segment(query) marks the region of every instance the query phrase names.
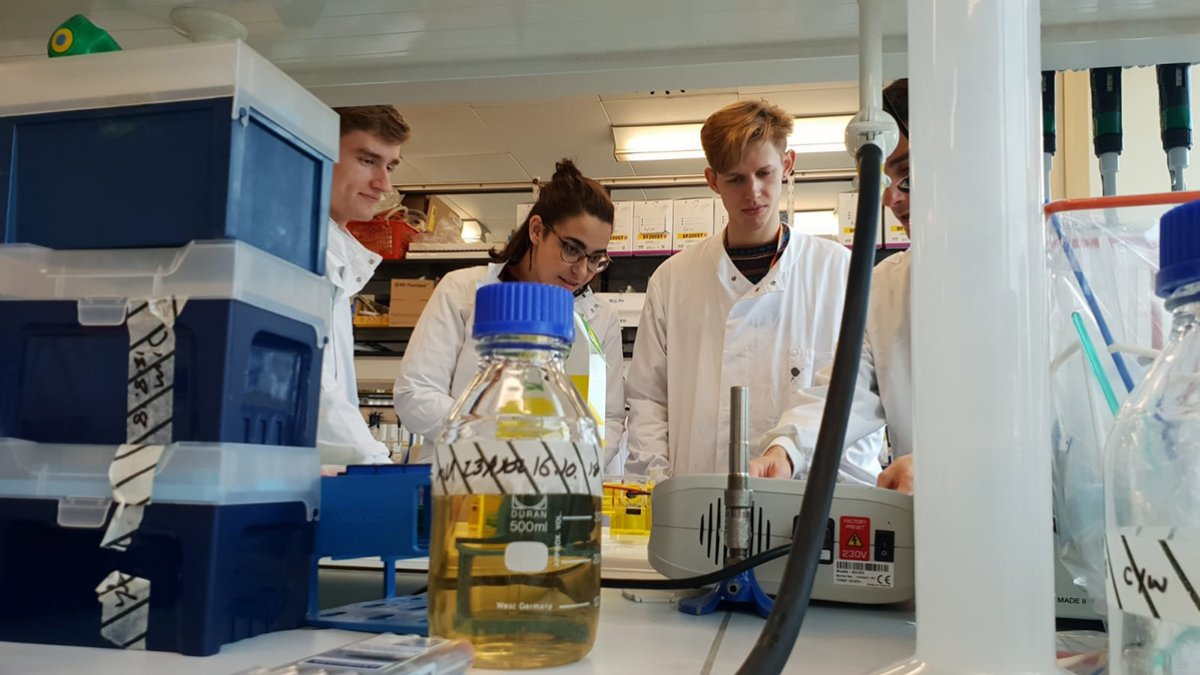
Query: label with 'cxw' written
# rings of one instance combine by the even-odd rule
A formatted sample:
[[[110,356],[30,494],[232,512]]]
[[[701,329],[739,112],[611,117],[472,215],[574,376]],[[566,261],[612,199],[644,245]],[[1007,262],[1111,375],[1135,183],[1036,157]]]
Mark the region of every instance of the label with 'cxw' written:
[[[601,496],[601,460],[598,447],[592,444],[554,441],[480,439],[439,445],[436,452],[432,479],[434,495],[508,494],[572,494]]]
[[[1200,626],[1200,549],[1200,532],[1171,528],[1123,528],[1109,531],[1106,537],[1110,581],[1119,608],[1123,611],[1154,619],[1160,619],[1184,625]]]

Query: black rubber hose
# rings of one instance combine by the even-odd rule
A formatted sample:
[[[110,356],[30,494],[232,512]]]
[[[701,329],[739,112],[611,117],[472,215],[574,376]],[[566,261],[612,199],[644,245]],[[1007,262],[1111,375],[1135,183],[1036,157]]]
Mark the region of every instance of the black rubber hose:
[[[811,595],[843,449],[864,340],[877,233],[881,218],[881,190],[882,150],[873,143],[859,149],[857,156],[859,183],[857,215],[844,309],[828,394],[800,512],[795,524],[791,548],[774,605],[755,645],[738,671],[742,675],[771,675],[780,673],[787,662],[802,624]]]
[[[784,544],[768,550],[734,564],[706,574],[693,577],[674,579],[601,579],[601,587],[609,588],[660,590],[674,590],[698,588],[718,583],[758,566],[787,555],[790,549],[790,544]]]

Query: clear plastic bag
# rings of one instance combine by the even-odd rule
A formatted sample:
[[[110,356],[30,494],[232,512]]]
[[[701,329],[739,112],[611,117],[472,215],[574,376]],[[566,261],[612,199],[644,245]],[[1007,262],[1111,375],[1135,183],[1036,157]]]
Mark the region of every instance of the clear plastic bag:
[[[1051,290],[1050,331],[1051,349],[1050,382],[1053,411],[1053,464],[1057,546],[1060,558],[1079,586],[1088,592],[1101,616],[1105,609],[1103,448],[1114,418],[1111,406],[1123,402],[1131,387],[1142,379],[1171,322],[1153,291],[1158,264],[1158,219],[1172,205],[1120,206],[1122,199],[1107,200],[1114,208],[1067,209],[1048,217],[1046,226]],[[1103,377],[1098,377],[1085,352],[1081,330],[1094,350]],[[1106,380],[1110,394],[1099,382]]]

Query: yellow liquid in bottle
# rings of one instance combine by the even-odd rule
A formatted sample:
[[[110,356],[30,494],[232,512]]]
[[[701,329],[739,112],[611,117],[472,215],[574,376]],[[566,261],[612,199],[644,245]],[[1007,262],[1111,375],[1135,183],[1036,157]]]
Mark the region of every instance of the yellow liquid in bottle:
[[[429,622],[431,635],[467,639],[474,645],[476,667],[496,669],[544,668],[579,660],[591,650],[598,622],[600,582],[599,497],[586,494],[556,494],[552,495],[456,495],[434,496],[429,589]]]

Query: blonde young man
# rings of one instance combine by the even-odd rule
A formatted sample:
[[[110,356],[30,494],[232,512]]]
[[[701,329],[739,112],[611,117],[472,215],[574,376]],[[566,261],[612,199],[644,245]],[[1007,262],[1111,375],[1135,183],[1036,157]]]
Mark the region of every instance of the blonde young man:
[[[895,460],[881,475],[877,466],[852,477],[857,481],[912,494],[913,478],[910,282],[911,257],[906,251],[886,258],[874,269],[864,343],[846,437],[847,444],[853,444],[877,434],[886,424]],[[791,443],[771,449],[751,462],[751,475],[784,478],[806,474],[812,460],[832,369],[825,369],[817,378],[820,385],[805,392],[800,403],[787,413],[773,433],[792,439]],[[884,109],[896,119],[901,131],[900,143],[885,162],[884,170],[892,183],[883,193],[883,202],[894,214],[908,233],[910,213],[909,190],[908,93],[907,80],[902,78],[883,90]],[[845,452],[853,454],[856,446],[851,445]]]
[[[728,471],[729,393],[732,386],[750,386],[750,438],[757,439],[774,427],[821,368],[831,363],[837,340],[850,253],[837,243],[793,232],[780,222],[778,206],[784,179],[792,169],[795,155],[785,147],[793,118],[783,110],[764,101],[740,101],[711,115],[702,128],[702,142],[709,166],[704,173],[711,189],[719,195],[730,219],[724,231],[668,259],[650,279],[626,387],[630,457],[625,466],[632,473],[679,475]],[[786,452],[796,452],[791,437],[761,438],[751,456],[778,445]]]
[[[339,160],[333,169],[326,269],[326,278],[334,284],[334,292],[329,342],[324,352],[317,439],[321,463],[328,465],[383,463],[390,461],[387,448],[372,437],[359,410],[356,375],[353,361],[354,351],[351,300],[369,281],[380,261],[379,256],[361,245],[346,229],[348,221],[371,219],[380,200],[391,188],[391,172],[399,162],[401,145],[409,138],[409,126],[393,106],[366,106],[336,109],[341,118]]]

